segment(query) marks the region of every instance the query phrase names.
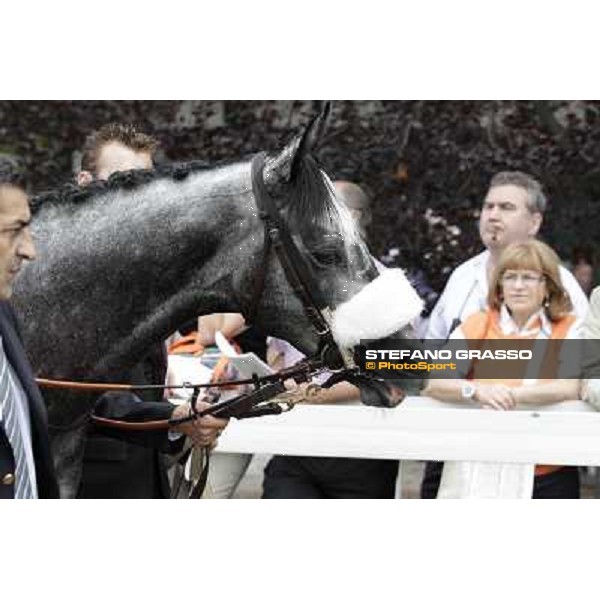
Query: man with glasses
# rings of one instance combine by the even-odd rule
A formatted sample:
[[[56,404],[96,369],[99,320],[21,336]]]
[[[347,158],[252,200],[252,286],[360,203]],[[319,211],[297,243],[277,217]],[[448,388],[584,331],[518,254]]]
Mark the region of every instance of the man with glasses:
[[[513,242],[524,242],[535,237],[540,229],[547,204],[547,199],[539,182],[529,175],[518,171],[510,172],[498,172],[492,179],[482,207],[479,222],[479,232],[485,251],[461,264],[453,271],[443,292],[431,315],[426,338],[433,340],[446,341],[454,329],[472,314],[486,308],[489,282],[499,257],[504,249]],[[588,310],[588,301],[573,275],[565,268],[560,266],[561,283],[567,291],[574,307],[574,315],[584,319]],[[421,498],[435,498],[438,490],[443,464],[428,462],[421,488]]]

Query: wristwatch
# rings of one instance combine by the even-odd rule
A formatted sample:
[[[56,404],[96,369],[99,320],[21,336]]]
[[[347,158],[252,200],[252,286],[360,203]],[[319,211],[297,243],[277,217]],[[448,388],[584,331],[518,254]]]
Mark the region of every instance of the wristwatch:
[[[461,384],[461,399],[467,401],[473,401],[477,390],[476,383],[466,381]]]

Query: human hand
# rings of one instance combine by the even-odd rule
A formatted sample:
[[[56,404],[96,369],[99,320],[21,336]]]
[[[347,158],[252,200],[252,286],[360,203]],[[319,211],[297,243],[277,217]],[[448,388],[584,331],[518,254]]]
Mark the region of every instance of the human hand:
[[[195,446],[213,449],[216,445],[218,438],[230,420],[207,415],[173,427],[174,431],[187,435]],[[191,408],[190,404],[185,404],[176,407],[172,414],[172,418],[175,419],[186,417],[191,414]],[[211,405],[203,401],[197,401],[197,410],[200,412]]]
[[[313,383],[303,383],[299,384],[290,379],[284,382],[286,389],[287,390],[278,396],[278,401],[294,404],[298,403],[313,404],[319,404],[323,403],[322,391],[321,387]]]
[[[492,408],[498,410],[510,410],[516,408],[516,403],[512,388],[502,384],[478,384],[476,390],[473,400],[483,407]]]
[[[198,318],[198,333],[200,342],[206,346],[215,344],[215,332],[220,331],[228,339],[232,339],[240,333],[246,328],[246,324],[242,315],[237,313],[216,313],[208,315],[204,315]]]
[[[322,404],[327,403],[327,396],[325,391],[318,384],[312,383],[303,383],[298,386],[297,391],[297,401],[309,404]]]
[[[388,385],[388,394],[390,401],[390,406],[395,407],[399,405],[407,396],[406,390],[402,388],[395,385]]]

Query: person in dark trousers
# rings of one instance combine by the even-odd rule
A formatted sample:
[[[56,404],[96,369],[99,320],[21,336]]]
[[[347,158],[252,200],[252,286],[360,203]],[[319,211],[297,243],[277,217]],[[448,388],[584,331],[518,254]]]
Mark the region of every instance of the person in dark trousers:
[[[0,165],[0,499],[58,498],[59,494],[53,466],[49,443],[46,407],[36,384],[21,341],[16,317],[8,302],[12,292],[12,284],[22,266],[28,261],[35,259],[35,249],[29,226],[31,219],[27,196],[8,161],[3,161]]]

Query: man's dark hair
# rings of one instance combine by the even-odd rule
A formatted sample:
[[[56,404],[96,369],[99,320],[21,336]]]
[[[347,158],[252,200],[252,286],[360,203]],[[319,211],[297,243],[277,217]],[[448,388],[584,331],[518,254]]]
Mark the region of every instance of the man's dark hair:
[[[104,145],[111,142],[118,142],[131,149],[137,152],[149,152],[152,156],[158,145],[157,140],[151,136],[143,133],[136,129],[133,125],[117,123],[110,123],[91,133],[85,140],[82,150],[82,154],[81,169],[95,174],[99,153]]]

